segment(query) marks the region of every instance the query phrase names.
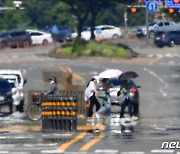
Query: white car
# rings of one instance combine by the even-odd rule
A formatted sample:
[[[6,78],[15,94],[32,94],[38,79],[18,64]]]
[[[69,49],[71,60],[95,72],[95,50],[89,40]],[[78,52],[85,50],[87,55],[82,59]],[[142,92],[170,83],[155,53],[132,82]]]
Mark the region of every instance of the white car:
[[[99,40],[106,39],[116,39],[122,36],[122,33],[120,28],[118,27],[113,26],[109,25],[98,25],[100,26],[96,26],[94,32],[96,40],[101,39]],[[86,31],[82,31],[81,34],[81,38],[87,41],[89,41],[91,37],[91,31],[89,30],[84,30]],[[76,38],[77,37],[77,33],[72,33],[71,36],[72,38]]]
[[[98,25],[100,26],[96,26],[95,29],[94,33],[96,37],[96,40],[98,36],[100,39],[116,39],[122,36],[122,33],[120,28],[118,27],[117,27],[110,25]]]
[[[53,39],[51,34],[49,33],[36,30],[25,30],[30,33],[32,42],[32,45],[38,45],[36,44],[40,45],[38,44],[43,45],[47,45],[53,43]]]
[[[17,77],[18,83],[18,89],[20,93],[20,100],[21,100],[19,105],[19,107],[20,105],[19,110],[22,111],[24,107],[24,85],[26,82],[26,81],[23,76],[23,72],[20,70],[5,69],[4,70],[0,70],[0,74],[1,76],[4,75],[8,76],[9,74],[9,76],[13,75]]]

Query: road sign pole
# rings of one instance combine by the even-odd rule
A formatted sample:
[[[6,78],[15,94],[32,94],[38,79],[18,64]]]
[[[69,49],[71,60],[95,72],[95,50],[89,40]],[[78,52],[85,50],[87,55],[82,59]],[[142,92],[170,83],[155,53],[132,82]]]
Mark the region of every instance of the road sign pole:
[[[149,25],[148,27],[149,20],[148,22],[149,18],[148,20],[149,16],[149,13],[147,9],[145,9],[146,11],[145,15],[146,23],[146,45],[149,45]]]

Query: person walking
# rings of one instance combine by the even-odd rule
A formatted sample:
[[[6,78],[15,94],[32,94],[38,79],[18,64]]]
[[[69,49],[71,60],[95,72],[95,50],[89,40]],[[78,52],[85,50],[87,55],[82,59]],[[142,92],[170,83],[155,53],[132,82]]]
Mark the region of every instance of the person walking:
[[[103,79],[101,80],[102,84],[102,87],[104,91],[105,95],[105,97],[103,99],[103,105],[95,114],[97,119],[99,119],[103,117],[104,116],[108,117],[109,119],[111,114],[110,105],[110,96],[109,89],[111,86],[108,81],[110,80],[106,79]]]
[[[122,104],[121,103],[120,117],[120,121],[123,122],[124,122],[124,111],[127,105],[128,109],[129,116],[131,117],[132,120],[133,113],[132,111],[133,107],[132,102],[129,98],[130,91],[132,87],[131,88],[130,80],[125,79],[124,81],[123,79],[124,83],[122,87],[121,87],[117,94],[119,96],[122,94],[124,96],[124,100]]]
[[[98,82],[99,78],[98,76],[93,76],[89,82],[88,83],[85,90],[85,101],[88,101],[89,105],[89,107],[87,113],[87,117],[90,118],[93,116],[93,109],[94,105],[96,106],[96,110],[97,112],[100,108],[100,104],[97,98],[96,99],[96,94],[98,94],[98,91],[96,87],[96,83]]]

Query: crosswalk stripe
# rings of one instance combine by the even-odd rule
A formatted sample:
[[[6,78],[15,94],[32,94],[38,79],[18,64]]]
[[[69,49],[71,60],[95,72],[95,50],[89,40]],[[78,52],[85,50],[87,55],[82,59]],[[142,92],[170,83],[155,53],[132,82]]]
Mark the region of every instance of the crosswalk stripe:
[[[137,151],[134,151],[130,152],[122,152],[119,154],[144,154],[144,152]]]
[[[57,154],[64,153],[63,149],[62,151],[56,150],[42,150],[41,153],[48,153]]]
[[[9,151],[0,151],[0,154],[4,154],[9,153]]]
[[[174,153],[174,150],[159,150],[153,149],[155,150],[151,150],[151,153],[164,153],[162,154],[167,153]]]
[[[119,153],[119,150],[109,150],[111,149],[103,150],[99,150],[101,149],[97,150],[93,153],[98,153],[107,154],[105,153],[110,154],[115,154]]]

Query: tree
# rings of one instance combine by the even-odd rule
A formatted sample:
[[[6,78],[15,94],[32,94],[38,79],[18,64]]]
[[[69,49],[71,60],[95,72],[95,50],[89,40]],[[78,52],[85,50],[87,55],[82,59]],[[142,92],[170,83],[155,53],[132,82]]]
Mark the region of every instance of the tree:
[[[47,20],[47,17],[50,9],[51,11],[52,7],[56,6],[59,3],[56,1],[52,1],[36,0],[23,0],[23,4],[25,8],[27,11],[27,16],[31,21],[30,25],[33,27],[43,28],[48,25],[50,20]],[[52,19],[51,22],[52,24]]]
[[[0,27],[1,31],[9,29],[25,29],[25,26],[26,28],[28,24],[29,26],[30,21],[26,16],[27,13],[26,10],[21,10],[15,9],[17,10],[3,10],[1,15],[0,22]],[[13,0],[9,0],[4,3],[3,2],[3,7],[13,7]],[[1,3],[2,5],[2,0]]]
[[[62,1],[70,6],[70,10],[73,15],[75,15],[76,18],[77,16],[77,24],[78,36],[81,36],[82,26],[83,28],[84,23],[86,20],[88,16],[89,12],[88,5],[87,1],[81,0],[64,0]]]
[[[88,3],[89,7],[88,6],[91,16],[91,39],[94,39],[95,35],[94,37],[94,30],[95,24],[97,17],[97,16],[99,13],[103,13],[104,10],[104,13],[106,9],[110,7],[108,6],[114,5],[112,4],[116,2],[119,3],[127,4],[130,3],[137,1],[135,0],[126,0],[124,3],[124,0],[110,0],[112,1],[106,0],[107,1],[103,0],[87,0],[86,3]],[[124,13],[124,10],[123,11]]]

